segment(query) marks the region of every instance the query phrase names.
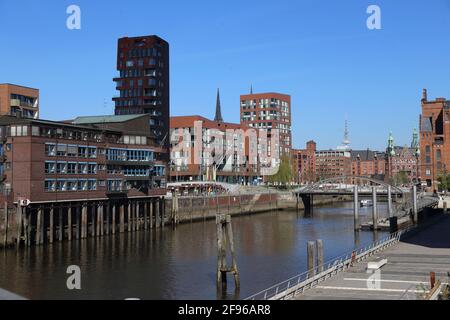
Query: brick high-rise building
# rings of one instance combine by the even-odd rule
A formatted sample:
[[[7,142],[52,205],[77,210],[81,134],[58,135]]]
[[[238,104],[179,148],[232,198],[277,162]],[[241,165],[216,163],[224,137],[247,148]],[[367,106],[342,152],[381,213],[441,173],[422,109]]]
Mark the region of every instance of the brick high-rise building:
[[[278,129],[280,141],[279,140],[280,155],[285,154],[290,154],[292,145],[291,126],[291,97],[288,95],[276,93],[263,93],[255,94],[251,93],[249,94],[240,96],[240,115],[241,123],[257,129],[267,129],[269,139],[272,129]]]
[[[169,45],[165,40],[153,35],[152,36],[130,37],[126,37],[118,39],[117,66],[119,73],[119,77],[113,79],[116,83],[116,87],[119,92],[119,96],[114,98],[116,115],[141,114],[145,113],[151,115],[151,132],[156,136],[156,141],[167,148],[169,147],[169,111],[170,107],[169,98]]]
[[[449,172],[450,166],[450,101],[444,98],[438,98],[430,102],[427,97],[427,90],[424,88],[421,103],[422,112],[420,116],[420,175],[421,181],[426,183],[426,186],[430,189],[437,189],[439,175]]]
[[[292,154],[294,159],[294,163],[296,167],[294,170],[297,170],[298,182],[303,184],[306,183],[311,183],[316,181],[316,142],[311,140],[306,143],[306,149],[292,150]]]
[[[35,118],[35,119],[39,117],[39,90],[37,89],[22,86],[11,84],[0,84],[0,115],[11,115],[15,116],[19,115],[25,118]]]

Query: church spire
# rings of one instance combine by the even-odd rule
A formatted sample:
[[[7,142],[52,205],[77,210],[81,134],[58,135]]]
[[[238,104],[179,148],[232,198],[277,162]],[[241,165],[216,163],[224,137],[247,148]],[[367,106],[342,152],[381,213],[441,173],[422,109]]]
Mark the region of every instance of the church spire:
[[[223,120],[221,112],[221,107],[220,100],[219,89],[217,89],[216,107],[216,109],[214,121],[219,122],[223,122]]]

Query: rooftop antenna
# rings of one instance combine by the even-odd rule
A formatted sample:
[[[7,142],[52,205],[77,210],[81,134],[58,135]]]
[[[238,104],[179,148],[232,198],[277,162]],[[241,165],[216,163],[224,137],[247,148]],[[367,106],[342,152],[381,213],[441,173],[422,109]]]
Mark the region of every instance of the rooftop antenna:
[[[250,89],[250,94],[253,94],[253,90],[252,83]]]
[[[349,134],[348,127],[348,121],[346,116],[345,121],[344,138],[342,143],[344,147],[348,149],[350,146]]]

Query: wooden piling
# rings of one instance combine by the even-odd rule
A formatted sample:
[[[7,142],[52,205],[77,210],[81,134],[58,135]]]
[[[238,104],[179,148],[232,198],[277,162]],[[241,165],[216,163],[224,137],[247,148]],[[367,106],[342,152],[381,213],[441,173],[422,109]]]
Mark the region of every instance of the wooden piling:
[[[109,203],[106,203],[104,207],[105,211],[104,213],[106,216],[106,223],[105,234],[108,235],[109,235],[110,231],[110,211],[111,207]]]
[[[119,228],[119,232],[122,233],[125,231],[124,213],[124,204],[120,204],[119,213],[120,217],[119,218],[120,222]]]
[[[154,228],[153,227],[153,200],[150,200],[149,204],[148,202],[149,208],[149,215],[150,229]]]
[[[95,202],[91,207],[90,205],[91,221],[91,237],[95,237],[96,235],[96,230],[97,212],[97,205]],[[89,217],[89,214],[88,215]]]
[[[317,239],[316,241],[316,245],[317,263],[318,273],[320,273],[324,271],[323,262],[324,264],[323,246],[323,242],[321,239]]]
[[[447,203],[445,200],[443,203],[443,213],[446,214],[447,214]]]
[[[164,227],[165,225],[165,211],[164,198],[159,198],[159,202],[161,217],[161,226]]]
[[[17,203],[16,211],[17,213],[17,222],[18,220],[17,229],[17,248],[20,246],[20,242],[22,237],[22,233],[23,229],[22,230],[23,222],[22,211],[22,207]]]
[[[70,205],[67,210],[67,230],[68,228],[67,237],[68,241],[71,241],[72,239],[72,208]]]
[[[314,276],[315,275],[314,260],[314,248],[315,244],[314,241],[308,241],[307,246],[307,264],[308,278],[310,278]]]
[[[128,232],[131,232],[132,228],[132,224],[131,211],[131,202],[129,202],[128,205],[127,215],[128,221],[127,226]]]
[[[220,214],[216,216],[217,242],[217,247],[218,251],[217,256],[217,270],[216,278],[217,290],[219,294],[226,289],[227,285],[227,273],[229,272],[233,273],[235,282],[235,290],[239,290],[240,286],[239,274],[238,270],[237,265],[234,247],[233,233],[231,223],[231,216],[229,215]],[[232,260],[231,267],[228,267],[226,259],[227,255],[227,242],[230,247],[230,251]]]
[[[155,216],[156,222],[155,220],[156,228],[162,227],[161,226],[161,222],[159,206],[159,200],[157,200],[153,203],[155,203]]]
[[[62,241],[63,239],[63,234],[64,230],[63,225],[63,208],[59,208],[58,211],[58,241]]]
[[[95,209],[93,210],[96,211],[96,217],[95,215],[96,225],[96,235],[97,237],[100,236],[101,228],[101,213],[100,208],[101,204],[100,203],[94,206]]]
[[[116,204],[112,204],[112,213],[111,211],[112,217],[112,225],[111,232],[114,236],[116,229]]]
[[[141,228],[141,224],[140,207],[141,207],[139,203],[140,202],[136,202],[136,216],[137,226],[136,228],[138,232]]]
[[[144,230],[147,230],[148,226],[148,202],[144,202],[143,204],[144,218]]]
[[[83,239],[87,237],[87,230],[88,226],[87,221],[87,205],[85,202],[82,206],[82,224],[81,228],[82,232],[81,231],[81,236]]]
[[[8,244],[8,233],[9,229],[8,212],[8,204],[6,200],[4,203],[4,207],[5,229],[3,242],[4,244],[4,248],[6,248]]]
[[[52,206],[49,213],[49,242],[52,243],[53,243],[54,237],[54,207]]]
[[[78,203],[75,208],[76,212],[76,231],[75,235],[77,240],[81,239],[80,238],[80,231],[81,223],[80,218],[81,220],[80,213],[80,206]]]
[[[41,222],[42,212],[42,208],[38,208],[37,211],[36,231],[35,238],[35,243],[36,245],[40,245],[41,243],[41,228],[42,220]]]
[[[372,203],[373,201],[372,210],[373,229],[373,230],[377,230],[378,228],[378,221],[377,202],[377,198],[376,187],[372,187]]]

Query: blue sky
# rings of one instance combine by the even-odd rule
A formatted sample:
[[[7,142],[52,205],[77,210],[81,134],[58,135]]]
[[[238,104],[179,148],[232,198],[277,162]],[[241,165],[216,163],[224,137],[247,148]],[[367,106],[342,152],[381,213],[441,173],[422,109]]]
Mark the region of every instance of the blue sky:
[[[321,149],[332,148],[340,144],[343,134],[344,120],[347,115],[353,148],[385,149],[388,131],[392,130],[397,144],[410,143],[413,127],[417,128],[422,87],[428,88],[429,97],[450,97],[450,0],[410,1],[352,0],[242,1],[146,1],[130,0],[126,1],[76,0],[40,1],[0,0],[0,83],[9,82],[40,88],[41,92],[41,117],[48,119],[67,119],[80,115],[113,113],[111,97],[116,94],[112,79],[116,74],[116,46],[118,37],[156,34],[170,42],[171,60],[171,115],[198,114],[213,118],[216,88],[220,87],[224,119],[233,122],[239,122],[239,95],[248,92],[251,83],[255,92],[275,91],[292,95],[294,147],[303,147],[306,140],[315,139]],[[67,30],[66,25],[66,9],[71,3],[81,7],[81,30]],[[380,5],[382,30],[367,30],[367,7],[372,4]]]

